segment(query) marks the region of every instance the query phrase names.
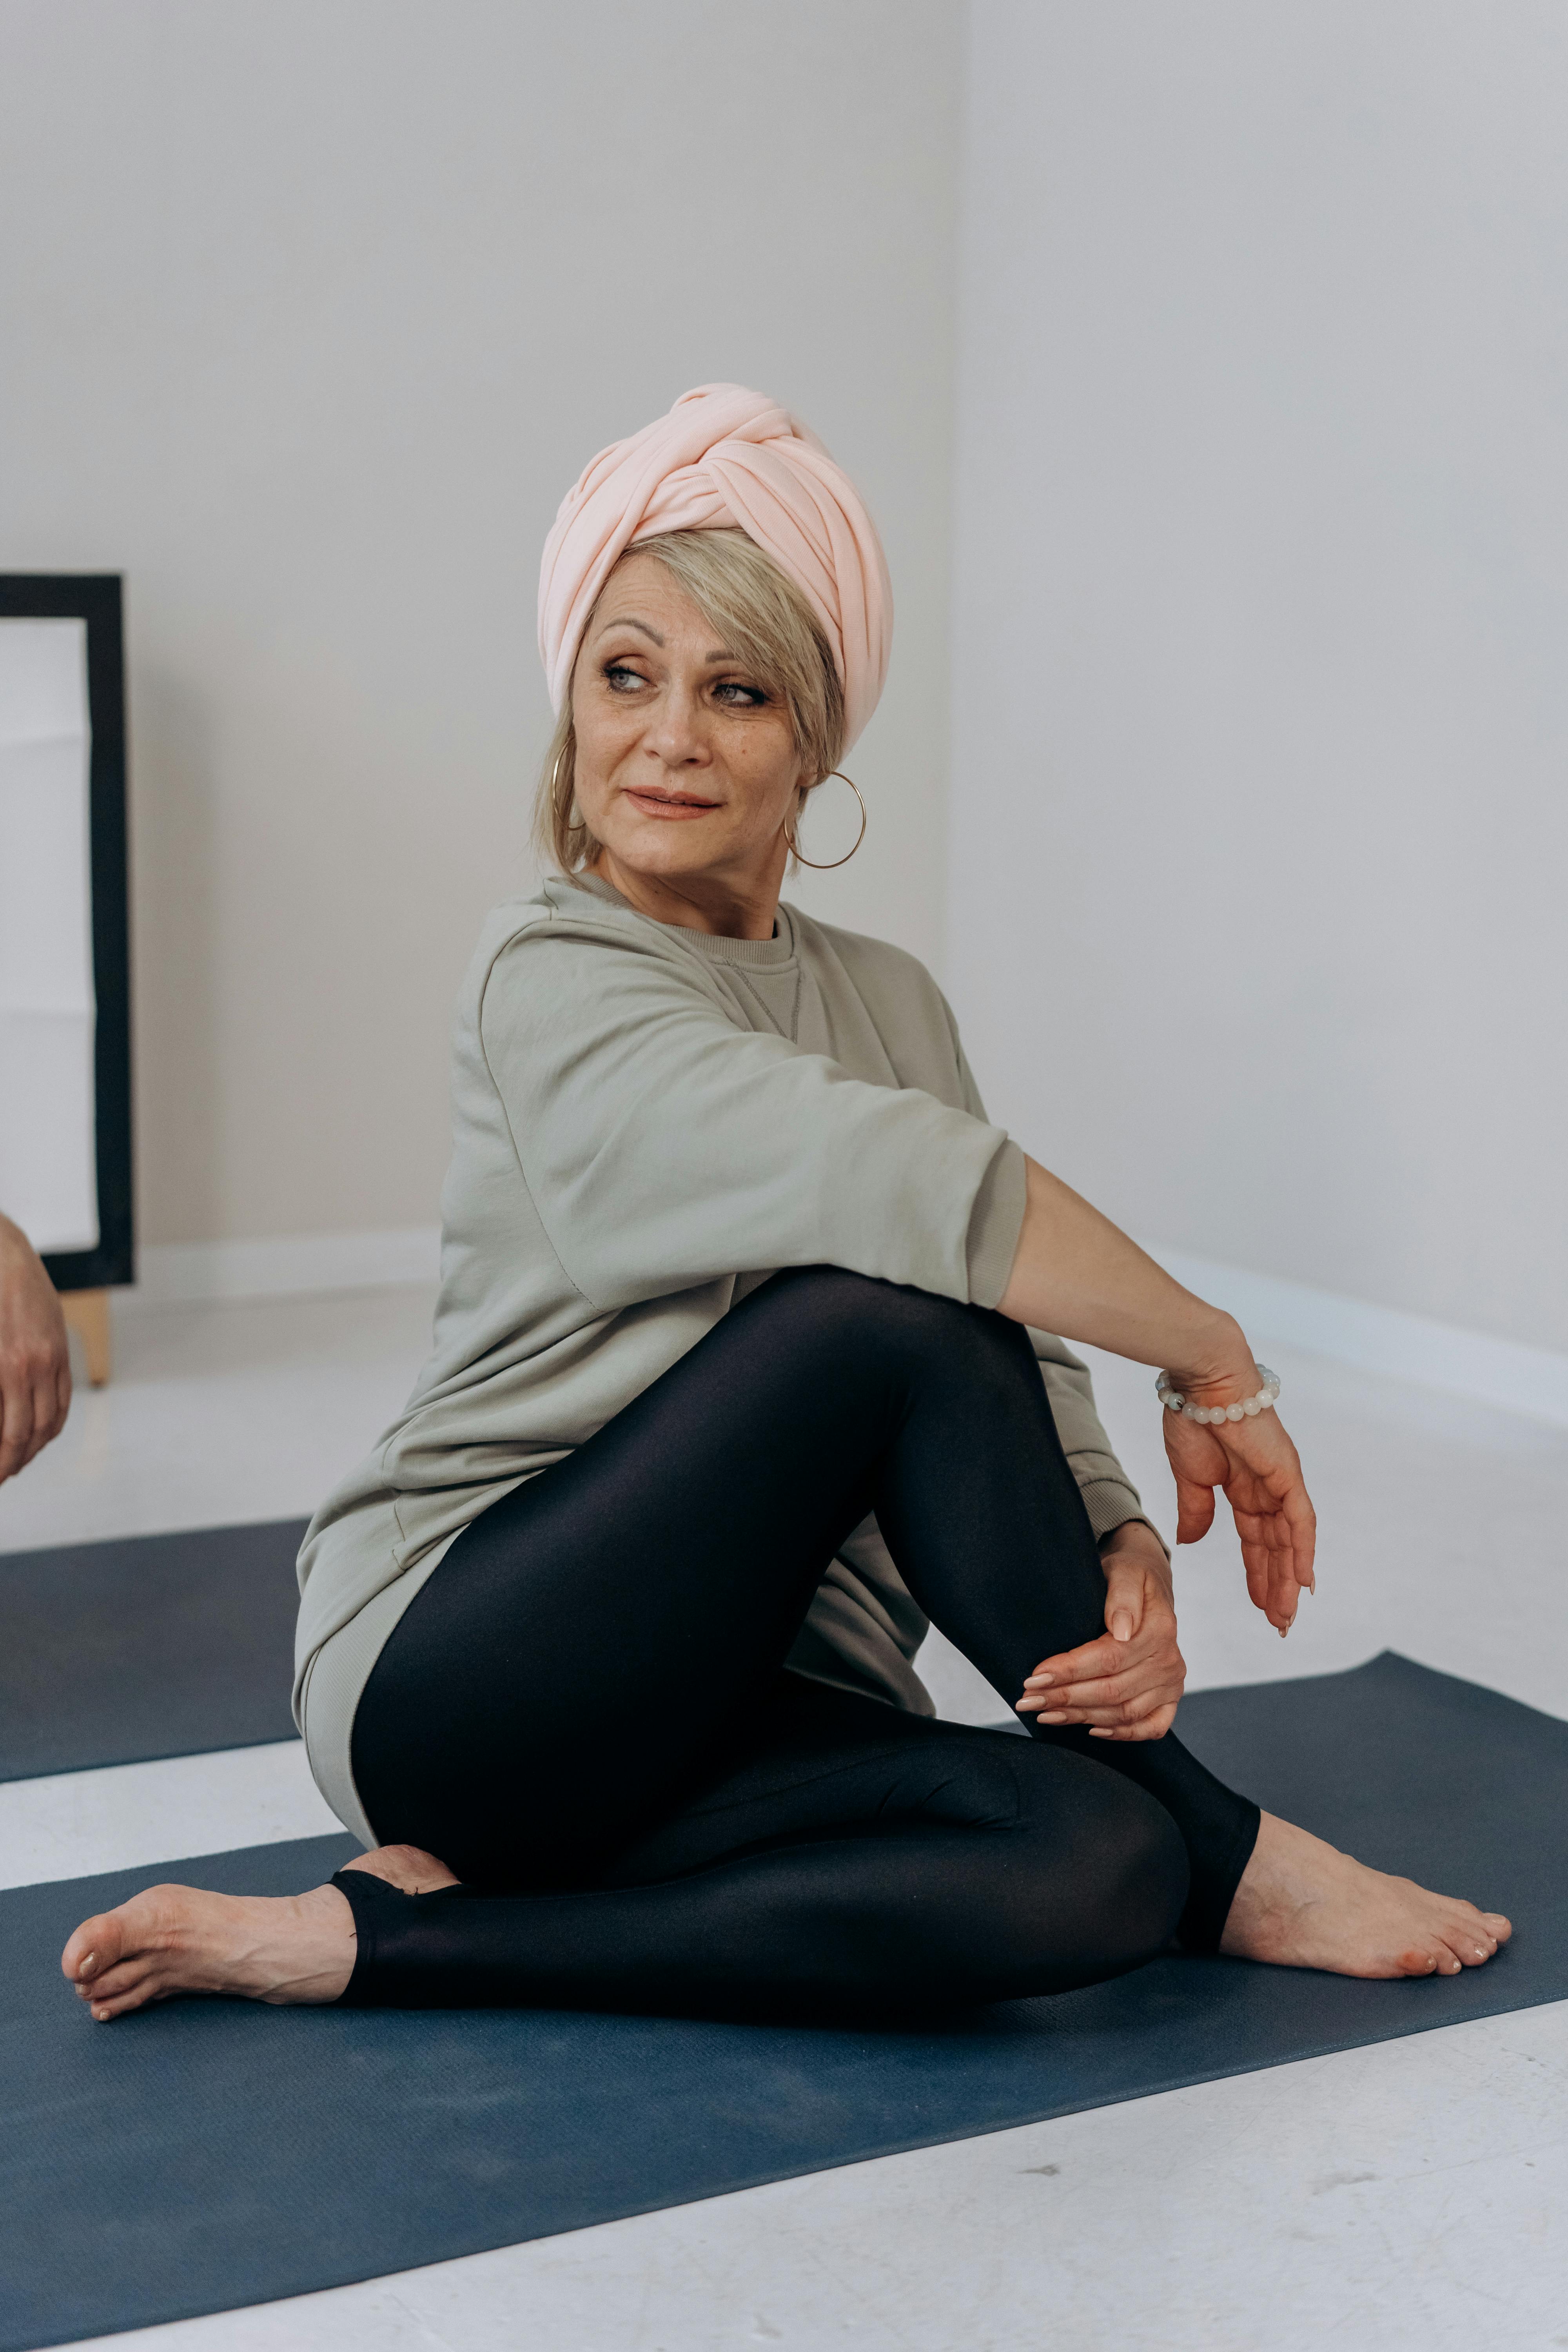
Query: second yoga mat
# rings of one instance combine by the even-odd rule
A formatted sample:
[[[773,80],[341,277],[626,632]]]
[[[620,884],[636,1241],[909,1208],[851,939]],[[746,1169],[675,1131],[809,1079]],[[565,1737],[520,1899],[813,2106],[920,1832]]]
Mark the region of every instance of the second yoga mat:
[[[289,1704],[298,1588],[294,1563],[307,1522],[288,1521],[144,1536],[0,1555],[0,1781],[282,1740],[295,1736]]]
[[[1375,1863],[1511,1913],[1517,1937],[1490,1965],[1456,1979],[1377,1983],[1216,1959],[1169,1957],[1110,1985],[972,2014],[937,2032],[793,2029],[543,2012],[351,2012],[185,2000],[95,2027],[58,1973],[58,1948],[79,1918],[167,1875],[236,1892],[286,1893],[319,1882],[355,1849],[347,1837],[307,1841],[0,1895],[0,2085],[8,2126],[0,2146],[0,2352],[279,2298],[773,2180],[1568,1997],[1568,1725],[1388,1654],[1349,1674],[1197,1695],[1182,1707],[1182,1733],[1209,1765],[1265,1804]]]

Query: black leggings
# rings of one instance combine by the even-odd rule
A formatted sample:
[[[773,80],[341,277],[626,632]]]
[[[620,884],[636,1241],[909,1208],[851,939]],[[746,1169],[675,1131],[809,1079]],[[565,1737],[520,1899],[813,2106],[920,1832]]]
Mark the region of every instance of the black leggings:
[[[873,1509],[900,1573],[925,1612],[1009,1699],[1042,1658],[1103,1633],[1104,1570],[1024,1330],[1000,1315],[827,1267],[775,1276],[579,1449],[487,1510],[455,1541],[388,1639],[359,1703],[352,1742],[355,1782],[378,1837],[438,1854],[464,1884],[411,1897],[359,1871],[340,1874],[360,1937],[347,2002],[396,2006],[549,2005],[722,2015],[878,2013],[1055,1992],[1136,1968],[1170,1942],[1212,1951],[1258,1832],[1258,1810],[1221,1785],[1176,1739],[1121,1744],[1036,1725],[1032,1739],[930,1720],[804,1679],[783,1665],[837,1546]]]

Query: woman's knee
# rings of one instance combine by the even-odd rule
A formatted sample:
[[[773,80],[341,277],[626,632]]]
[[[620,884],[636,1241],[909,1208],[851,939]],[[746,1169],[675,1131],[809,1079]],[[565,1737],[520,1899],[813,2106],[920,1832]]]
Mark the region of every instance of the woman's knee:
[[[1022,1327],[991,1310],[918,1288],[828,1265],[787,1270],[753,1295],[759,1304],[771,1299],[775,1311],[814,1339],[831,1337],[837,1347],[859,1337],[883,1353],[933,1365],[972,1379],[991,1372],[1008,1379],[1022,1371],[1033,1384],[1038,1382],[1032,1350]]]

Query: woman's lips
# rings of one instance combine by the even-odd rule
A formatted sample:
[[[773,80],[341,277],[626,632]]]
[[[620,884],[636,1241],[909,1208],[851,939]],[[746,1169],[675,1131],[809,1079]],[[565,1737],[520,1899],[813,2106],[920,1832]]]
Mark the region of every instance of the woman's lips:
[[[679,820],[699,817],[713,812],[719,806],[719,803],[685,798],[674,798],[631,790],[626,794],[639,809],[661,820]]]

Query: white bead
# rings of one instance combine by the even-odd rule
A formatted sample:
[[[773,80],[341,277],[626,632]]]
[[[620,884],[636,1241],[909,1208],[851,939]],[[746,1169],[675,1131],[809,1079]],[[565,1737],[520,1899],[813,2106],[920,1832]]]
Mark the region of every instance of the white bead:
[[[1262,1409],[1260,1399],[1256,1395],[1245,1401],[1242,1410],[1247,1416],[1255,1417]]]
[[[1226,1418],[1232,1423],[1239,1423],[1245,1416],[1245,1408],[1240,1402],[1230,1405],[1226,1411]]]

